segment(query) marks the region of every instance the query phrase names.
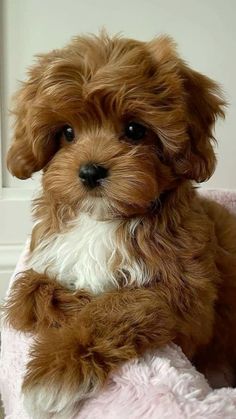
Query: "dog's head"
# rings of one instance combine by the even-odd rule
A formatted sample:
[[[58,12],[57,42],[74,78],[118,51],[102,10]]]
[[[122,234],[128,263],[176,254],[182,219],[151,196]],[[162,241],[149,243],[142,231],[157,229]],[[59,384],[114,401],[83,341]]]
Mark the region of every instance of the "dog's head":
[[[44,169],[43,182],[44,193],[50,195],[50,199],[67,206],[89,208],[99,202],[116,214],[131,216],[145,213],[163,192],[174,187],[177,183],[186,179],[201,182],[209,178],[214,171],[216,160],[212,145],[214,124],[218,116],[223,116],[224,101],[216,83],[188,67],[177,55],[173,42],[167,37],[159,37],[148,43],[103,35],[99,37],[76,38],[68,47],[40,56],[36,64],[29,72],[29,77],[16,96],[14,113],[16,118],[14,140],[8,154],[8,167],[12,174],[22,179],[30,177],[33,172]]]

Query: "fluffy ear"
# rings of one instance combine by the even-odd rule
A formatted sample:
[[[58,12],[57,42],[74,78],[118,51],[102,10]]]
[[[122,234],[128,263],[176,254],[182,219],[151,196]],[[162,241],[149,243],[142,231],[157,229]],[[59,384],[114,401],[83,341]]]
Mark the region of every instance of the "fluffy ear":
[[[214,127],[217,117],[224,117],[224,108],[226,104],[219,86],[213,81],[207,77],[191,69],[179,58],[174,41],[169,36],[162,36],[155,39],[149,43],[149,49],[158,64],[160,63],[171,72],[176,74],[182,85],[183,95],[183,102],[185,109],[185,122],[187,126],[187,136],[189,140],[186,144],[185,148],[172,162],[175,172],[179,175],[200,182],[209,179],[215,170],[216,159],[213,148],[213,144],[215,140],[213,135]]]
[[[219,86],[213,81],[207,77],[191,69],[185,64],[180,62],[180,72],[183,83],[184,93],[186,106],[187,126],[189,141],[186,146],[185,152],[176,160],[175,167],[176,173],[198,182],[204,181],[210,178],[214,171],[216,163],[216,157],[213,148],[213,144],[215,140],[213,133],[215,122],[218,117],[224,117],[224,108],[226,104]]]
[[[29,76],[27,81],[23,83],[21,88],[15,96],[14,101],[14,107],[12,112],[15,118],[13,141],[7,156],[7,165],[10,172],[15,176],[21,179],[26,179],[30,177],[33,172],[40,170],[45,166],[55,152],[55,143],[49,142],[45,136],[48,136],[48,132],[42,126],[41,130],[36,128],[40,125],[36,123],[38,117],[37,112],[37,106],[40,107],[38,96],[38,92],[41,80],[47,66],[51,61],[53,54],[50,54],[39,57],[37,64],[29,70]]]

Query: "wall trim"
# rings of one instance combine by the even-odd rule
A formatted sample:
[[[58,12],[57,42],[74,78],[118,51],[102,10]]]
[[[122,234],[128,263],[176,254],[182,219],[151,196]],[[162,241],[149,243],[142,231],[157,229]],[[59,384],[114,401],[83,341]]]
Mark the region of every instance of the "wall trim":
[[[25,246],[25,243],[20,244],[0,244],[0,304],[1,304],[6,295],[7,291],[9,287],[10,280],[14,272],[20,256]],[[0,329],[1,331],[1,324]]]
[[[0,273],[3,272],[13,272],[20,256],[24,248],[25,244],[21,243],[22,244],[0,244]]]

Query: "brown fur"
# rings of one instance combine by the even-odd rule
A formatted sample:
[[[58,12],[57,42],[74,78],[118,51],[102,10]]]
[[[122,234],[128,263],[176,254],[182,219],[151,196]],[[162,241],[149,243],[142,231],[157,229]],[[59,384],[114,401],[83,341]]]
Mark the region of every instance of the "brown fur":
[[[236,218],[216,204],[199,197],[191,182],[207,180],[214,171],[216,160],[212,145],[214,141],[213,130],[216,119],[223,116],[225,103],[219,88],[215,82],[189,68],[178,56],[172,41],[166,37],[158,38],[149,43],[117,38],[110,38],[103,34],[99,37],[76,38],[68,47],[39,57],[37,65],[30,70],[28,79],[16,97],[16,124],[15,139],[8,155],[8,166],[12,173],[21,178],[27,178],[35,171],[43,168],[43,194],[35,201],[34,216],[38,222],[33,231],[31,245],[32,252],[44,238],[68,228],[68,221],[75,219],[80,210],[94,213],[94,208],[85,205],[87,196],[103,198],[105,210],[97,215],[98,219],[122,219],[117,235],[118,242],[126,244],[126,251],[134,261],[143,260],[150,284],[140,289],[125,286],[120,277],[120,289],[97,296],[90,296],[82,291],[76,293],[66,290],[54,280],[30,271],[20,275],[14,285],[7,307],[8,320],[16,329],[26,330],[33,329],[38,333],[24,386],[28,389],[37,384],[51,382],[62,389],[76,391],[90,381],[88,392],[105,381],[108,373],[125,361],[141,354],[149,348],[156,348],[172,341],[180,345],[188,357],[194,361],[200,370],[206,373],[225,365],[235,372],[236,351],[234,345],[236,338]],[[99,190],[88,192],[78,180],[78,167],[89,160],[104,165],[110,170],[110,176]],[[143,122],[149,129],[144,141],[136,145],[130,144],[124,136],[123,125],[129,119]],[[64,124],[73,125],[77,139],[70,145],[55,135]],[[129,222],[138,219],[134,234],[130,235]],[[114,264],[114,272],[121,256],[118,250]],[[25,308],[18,317],[20,304]],[[63,326],[57,329],[49,327],[55,324]],[[232,372],[230,385],[234,381]]]
[[[65,288],[60,283],[45,276],[38,274],[31,269],[19,274],[19,278],[16,279],[11,289],[11,293],[4,306],[4,310],[6,315],[6,321],[10,324],[17,330],[25,332],[33,332],[37,333],[43,330],[53,327],[61,327],[69,322],[76,317],[85,304],[92,299],[88,292],[81,290],[73,293]]]

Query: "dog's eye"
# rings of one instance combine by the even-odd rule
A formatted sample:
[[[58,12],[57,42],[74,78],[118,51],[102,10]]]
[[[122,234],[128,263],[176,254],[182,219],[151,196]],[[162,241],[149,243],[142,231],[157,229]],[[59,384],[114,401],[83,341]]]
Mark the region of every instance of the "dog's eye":
[[[62,133],[64,137],[67,140],[65,141],[72,142],[74,140],[75,136],[75,135],[74,131],[72,127],[68,125],[65,125],[62,130]]]
[[[146,127],[139,123],[130,121],[132,122],[127,123],[125,127],[125,137],[135,142],[137,142],[141,140],[145,137],[146,131]]]

